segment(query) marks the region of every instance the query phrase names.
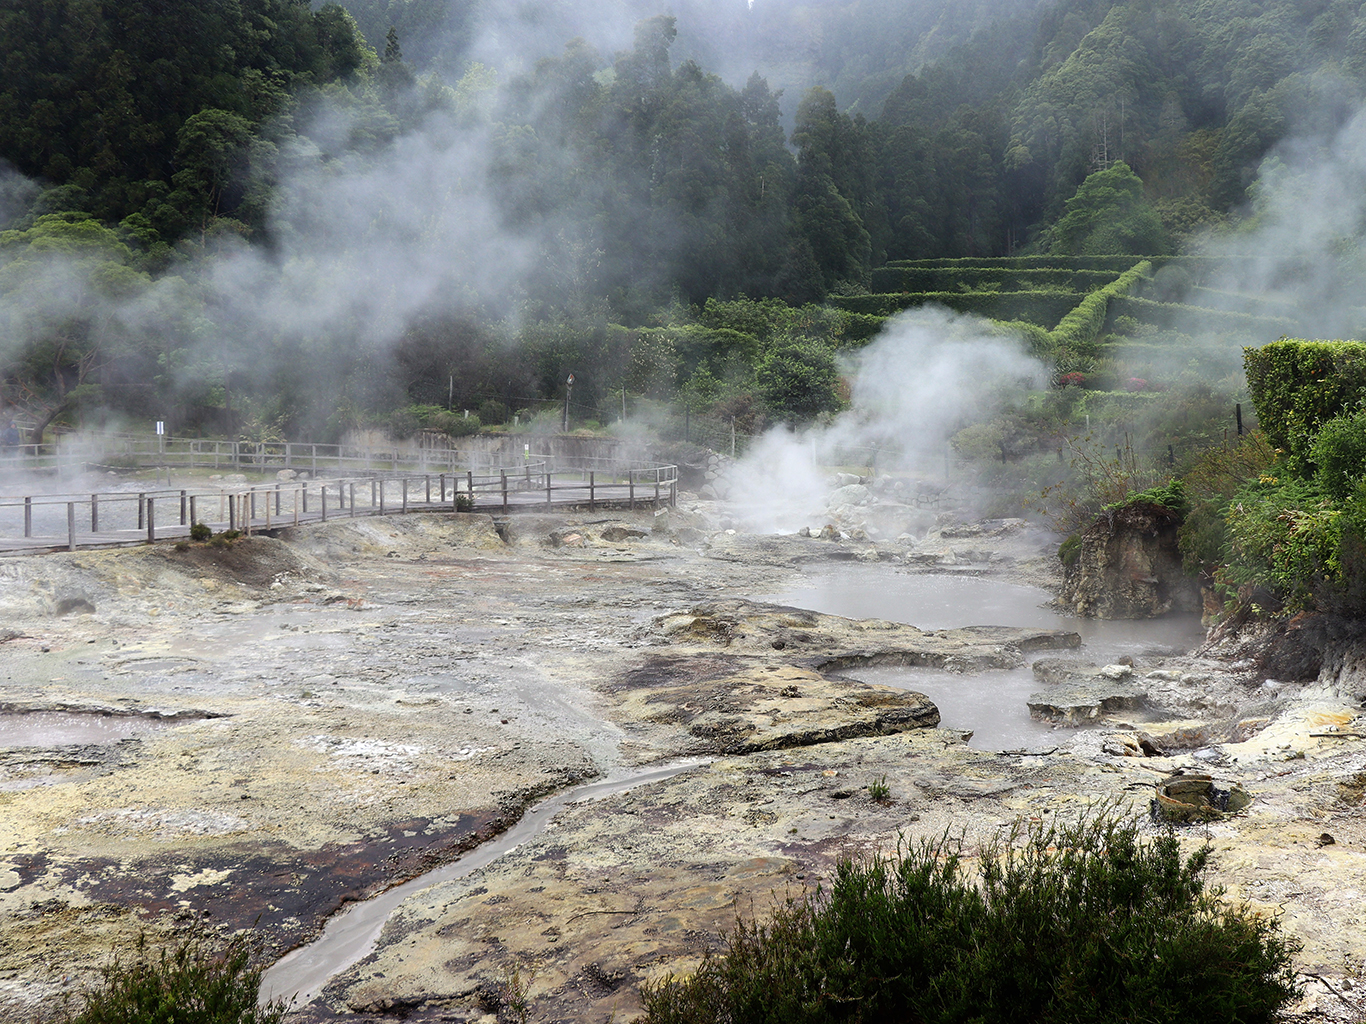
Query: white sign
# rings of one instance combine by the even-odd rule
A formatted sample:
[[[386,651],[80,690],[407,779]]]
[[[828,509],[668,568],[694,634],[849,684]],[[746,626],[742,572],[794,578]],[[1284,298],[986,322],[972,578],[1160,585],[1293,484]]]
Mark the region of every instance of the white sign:
[[[165,434],[165,425],[164,421],[156,421],[156,435],[161,436]]]

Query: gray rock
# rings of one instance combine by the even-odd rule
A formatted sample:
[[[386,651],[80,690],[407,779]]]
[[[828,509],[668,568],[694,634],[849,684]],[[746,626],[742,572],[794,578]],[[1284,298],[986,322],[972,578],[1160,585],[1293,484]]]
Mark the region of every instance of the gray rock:
[[[836,489],[831,495],[827,504],[831,508],[847,505],[867,505],[871,499],[871,494],[867,487],[861,484],[850,484]]]

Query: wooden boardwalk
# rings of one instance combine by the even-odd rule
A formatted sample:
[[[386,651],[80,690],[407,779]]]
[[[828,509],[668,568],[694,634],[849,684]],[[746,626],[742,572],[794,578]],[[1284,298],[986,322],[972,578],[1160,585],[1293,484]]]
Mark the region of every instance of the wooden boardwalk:
[[[470,512],[509,515],[521,512],[579,509],[656,509],[677,503],[677,471],[675,466],[625,466],[619,472],[577,469],[554,471],[543,461],[507,470],[455,473],[366,476],[362,478],[294,480],[268,484],[65,494],[31,494],[0,498],[0,555],[172,541],[190,537],[191,524],[202,523],[214,531],[237,530],[249,535],[336,519],[427,512]]]

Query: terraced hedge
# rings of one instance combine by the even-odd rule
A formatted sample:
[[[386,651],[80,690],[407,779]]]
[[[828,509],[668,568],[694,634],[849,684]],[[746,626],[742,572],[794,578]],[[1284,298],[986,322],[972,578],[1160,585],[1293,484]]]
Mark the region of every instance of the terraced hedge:
[[[1082,351],[1093,344],[1107,322],[1111,301],[1126,294],[1137,283],[1152,272],[1152,262],[1145,260],[1132,267],[1109,284],[1089,294],[1062,318],[1051,333],[1055,348],[1061,350]]]
[[[875,292],[886,293],[894,292],[977,291],[987,285],[1004,292],[1042,289],[1084,292],[1105,285],[1117,275],[1114,271],[1057,267],[1021,268],[985,266],[963,267],[900,267],[888,266],[873,270],[871,277],[871,287]]]
[[[1109,307],[1111,317],[1128,316],[1163,329],[1178,329],[1187,333],[1242,334],[1249,338],[1271,338],[1293,332],[1296,328],[1296,322],[1290,318],[1263,316],[1175,303],[1164,303],[1127,295],[1113,297]]]
[[[1286,452],[1293,472],[1307,472],[1310,447],[1324,423],[1344,412],[1356,410],[1366,398],[1366,343],[1351,341],[1313,341],[1283,339],[1258,348],[1244,348],[1244,363],[1249,390],[1263,432],[1275,447]]]
[[[855,313],[876,316],[889,316],[908,308],[934,304],[962,313],[969,313],[996,320],[1025,320],[1043,325],[1056,323],[1084,298],[1083,294],[1071,291],[968,292],[954,291],[882,294],[855,296],[832,296],[827,301],[829,305]]]

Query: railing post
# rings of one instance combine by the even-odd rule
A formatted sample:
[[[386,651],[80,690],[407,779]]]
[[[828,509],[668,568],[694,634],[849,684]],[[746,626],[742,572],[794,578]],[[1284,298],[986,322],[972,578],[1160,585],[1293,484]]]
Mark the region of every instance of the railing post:
[[[355,516],[355,486],[353,482],[347,485],[349,492],[349,514],[353,519]]]
[[[99,532],[98,497],[98,494],[92,493],[91,498],[91,531],[94,535]]]
[[[275,514],[278,519],[281,513],[282,489],[282,483],[277,482],[275,489]]]
[[[302,507],[302,513],[306,515],[308,512],[308,504],[307,500],[308,494],[307,482],[301,487]]]
[[[254,488],[249,492],[249,514],[246,518],[246,522],[248,529],[257,517],[257,501],[256,503],[257,494]]]
[[[546,485],[546,493],[547,507],[548,511],[552,507],[551,492],[551,474],[547,471],[545,475]]]
[[[378,480],[379,513],[382,517],[385,513],[385,480],[382,478]]]
[[[634,470],[628,468],[628,482],[629,506],[631,510],[635,510],[634,481]]]
[[[155,542],[154,500],[149,497],[146,502],[147,543],[151,544]]]
[[[326,522],[327,518],[326,488],[324,484],[320,489],[320,512],[321,522]]]
[[[27,495],[24,499],[24,537],[29,539],[32,535],[32,497]]]
[[[228,522],[229,529],[233,530],[237,529],[237,495],[227,494],[227,500]]]
[[[137,497],[138,507],[138,529],[141,530],[145,527],[145,493],[138,493]]]
[[[594,471],[589,471],[589,481],[590,511],[595,510],[595,475]]]
[[[475,493],[472,469],[467,472],[467,493],[469,497],[469,504],[470,510],[473,510],[475,498]],[[455,500],[453,495],[453,509],[455,504]]]
[[[187,505],[187,490],[180,490],[180,507],[179,511],[180,517],[180,525],[187,525],[187,516],[188,512]]]
[[[75,502],[67,502],[68,549],[71,552],[76,550],[75,504]],[[26,536],[30,535],[26,532]]]
[[[316,478],[317,470],[317,445],[314,444],[310,446],[311,448],[311,469],[313,477]]]
[[[445,497],[445,490],[446,474],[442,473],[439,477],[440,489],[440,493],[439,504],[444,505]],[[430,503],[430,497],[428,499]]]
[[[192,526],[198,522],[196,503],[196,495],[190,495],[188,500],[189,502],[189,524]]]
[[[508,499],[507,474],[505,470],[500,470],[502,493],[503,513],[508,514]]]
[[[655,471],[655,491],[653,509],[657,511],[659,507],[660,489],[660,484],[658,470]]]
[[[401,510],[402,514],[406,514],[408,509],[408,480],[406,476],[401,480]]]
[[[372,477],[371,484],[371,495],[370,508],[373,510],[377,503],[376,496],[377,491],[376,482]]]

